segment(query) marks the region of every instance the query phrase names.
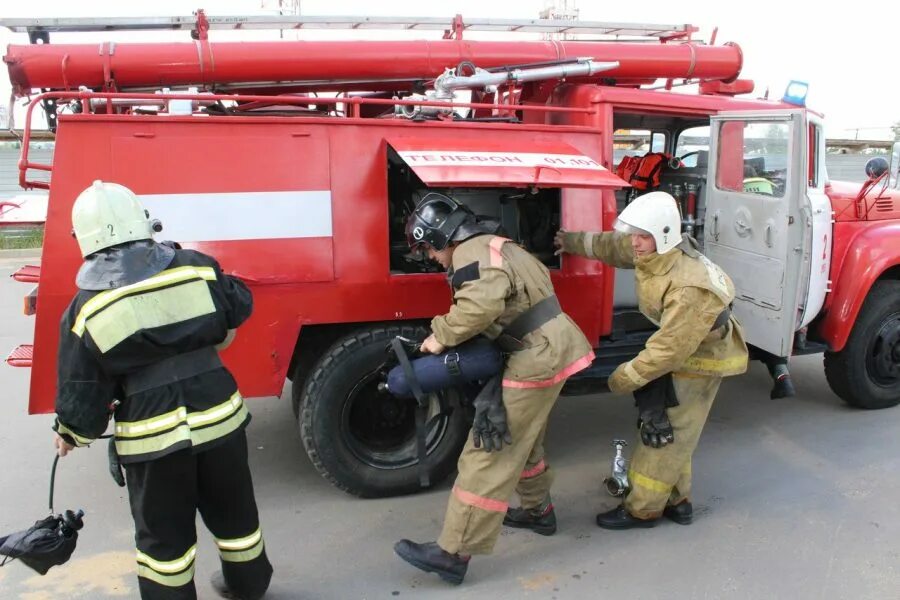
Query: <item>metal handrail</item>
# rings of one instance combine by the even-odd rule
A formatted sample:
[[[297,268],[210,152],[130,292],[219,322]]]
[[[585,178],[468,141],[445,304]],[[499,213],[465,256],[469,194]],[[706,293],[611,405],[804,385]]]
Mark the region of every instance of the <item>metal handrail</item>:
[[[500,109],[512,111],[531,111],[549,113],[561,113],[592,114],[594,109],[537,105],[519,105],[404,99],[369,98],[363,97],[321,97],[224,94],[200,94],[110,93],[80,91],[76,92],[57,91],[43,93],[32,98],[27,109],[22,140],[22,153],[18,163],[19,173],[19,185],[24,189],[50,189],[50,182],[32,181],[27,180],[27,170],[32,169],[52,172],[52,164],[33,163],[28,160],[31,135],[31,122],[34,108],[45,99],[82,100],[89,110],[91,99],[109,100],[110,104],[114,100],[136,100],[135,105],[139,105],[141,101],[178,100],[254,102],[297,104],[341,104],[350,106],[350,114],[344,118],[360,118],[360,107],[365,104],[392,106],[400,105],[445,107],[450,108],[471,108]]]
[[[699,29],[691,24],[659,23],[640,23],[543,19],[463,18],[459,15],[452,19],[441,17],[322,16],[300,15],[206,15],[204,10],[189,16],[146,17],[8,18],[0,19],[0,26],[15,32],[73,32],[157,30],[196,30],[201,27],[208,30],[312,30],[321,29],[446,31],[458,27],[463,31],[476,31],[528,33],[584,34],[617,37],[640,37],[660,40],[688,38]]]

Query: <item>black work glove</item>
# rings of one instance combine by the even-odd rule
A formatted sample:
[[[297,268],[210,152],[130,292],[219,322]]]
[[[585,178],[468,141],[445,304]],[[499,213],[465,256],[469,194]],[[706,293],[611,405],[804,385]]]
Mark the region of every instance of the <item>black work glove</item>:
[[[407,356],[411,359],[420,355],[420,347],[423,340],[413,339],[400,336],[396,336],[405,352]],[[392,341],[385,346],[385,353],[387,357],[387,362],[394,365],[399,362],[396,356]]]
[[[639,412],[638,425],[642,441],[645,445],[655,448],[660,448],[674,441],[674,433],[665,409],[679,405],[675,392],[671,372],[650,382],[633,393]]]
[[[408,356],[412,357],[421,355],[420,348],[424,339],[408,338],[401,336],[397,336],[397,337]]]
[[[504,442],[508,445],[513,442],[508,428],[506,410],[502,400],[502,375],[497,375],[488,380],[473,402],[475,413],[472,429],[473,433],[473,441],[475,448],[481,448],[483,443],[485,451],[501,450]]]
[[[412,339],[401,336],[396,336],[407,356],[411,360],[416,357],[420,356],[420,347],[423,340]],[[385,360],[381,368],[385,373],[400,363],[400,361],[396,354],[392,341],[386,344],[385,349]]]
[[[640,411],[638,422],[638,426],[641,438],[643,444],[655,448],[660,448],[674,442],[674,433],[665,408],[655,407]]]
[[[121,463],[115,445],[115,437],[110,437],[108,445],[108,464],[109,472],[112,478],[119,487],[125,487],[126,483]]]

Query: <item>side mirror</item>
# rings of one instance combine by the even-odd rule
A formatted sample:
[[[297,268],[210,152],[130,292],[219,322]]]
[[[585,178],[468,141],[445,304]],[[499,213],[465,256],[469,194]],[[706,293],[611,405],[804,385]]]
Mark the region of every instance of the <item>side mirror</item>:
[[[876,179],[880,177],[889,170],[890,167],[888,161],[883,157],[878,156],[871,159],[865,164],[865,172],[868,178],[872,179]]]
[[[866,197],[871,190],[878,185],[885,175],[887,175],[890,168],[888,161],[882,157],[875,157],[866,162],[865,171],[868,179],[863,183],[861,188],[857,195],[856,200],[859,201]],[[868,214],[869,206],[863,218],[868,219]],[[885,185],[889,182],[885,181]]]

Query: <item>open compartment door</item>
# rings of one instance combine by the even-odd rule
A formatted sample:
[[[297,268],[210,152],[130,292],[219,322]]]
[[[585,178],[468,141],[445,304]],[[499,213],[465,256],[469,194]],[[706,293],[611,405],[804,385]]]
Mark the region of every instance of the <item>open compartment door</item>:
[[[454,139],[449,135],[442,137],[432,134],[413,137],[392,137],[385,140],[428,187],[503,187],[608,188],[626,188],[628,184],[590,157],[564,142],[529,142],[526,148],[521,145],[521,138],[504,140]]]

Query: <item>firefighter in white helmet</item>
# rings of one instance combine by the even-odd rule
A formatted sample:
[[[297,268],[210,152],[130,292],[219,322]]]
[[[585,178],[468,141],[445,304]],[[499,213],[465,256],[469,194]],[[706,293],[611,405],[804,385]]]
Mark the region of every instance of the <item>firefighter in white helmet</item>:
[[[223,571],[213,576],[213,585],[223,597],[254,599],[263,597],[273,572],[265,552],[247,458],[245,428],[251,419],[231,374],[219,358],[217,350],[230,341],[234,330],[252,314],[252,296],[245,284],[223,273],[214,258],[170,242],[156,243],[151,237],[161,229],[131,190],[118,184],[96,181],[78,196],[72,210],[73,233],[85,259],[75,278],[79,290],[62,317],[56,404],[55,444],[60,457],[75,447],[87,446],[102,435],[111,416],[115,418],[114,437],[110,445],[110,471],[119,486],[127,484],[136,533],[138,582],[142,599],[195,599],[194,572],[197,509],[215,538]]]
[[[659,328],[635,358],[618,366],[609,379],[609,388],[616,393],[633,392],[639,413],[638,427],[643,444],[636,447],[628,477],[632,487],[621,506],[596,516],[598,526],[612,530],[654,526],[663,515],[683,525],[692,522],[691,487],[691,458],[722,378],[746,371],[748,355],[740,325],[730,311],[735,289],[728,275],[698,251],[696,241],[680,233],[681,219],[675,200],[666,192],[652,192],[636,198],[621,213],[611,233],[557,232],[555,242],[560,251],[598,259],[617,268],[635,269],[637,295],[640,311]]]

